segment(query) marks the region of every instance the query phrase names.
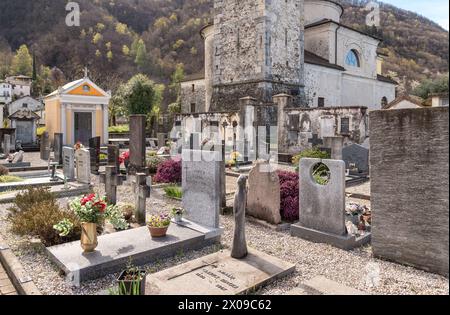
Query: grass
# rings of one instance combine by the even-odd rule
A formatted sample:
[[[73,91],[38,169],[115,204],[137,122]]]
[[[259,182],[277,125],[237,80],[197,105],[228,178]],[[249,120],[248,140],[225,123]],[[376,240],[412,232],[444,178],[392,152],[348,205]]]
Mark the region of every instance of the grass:
[[[164,190],[167,196],[170,197],[174,198],[181,199],[183,195],[182,188],[178,186],[171,186],[164,188]]]
[[[112,133],[126,133],[130,131],[129,125],[120,125],[116,126],[110,126],[108,129],[109,132]]]
[[[23,182],[24,180],[23,178],[16,176],[6,175],[2,175],[4,176],[0,176],[0,183],[8,183]]]

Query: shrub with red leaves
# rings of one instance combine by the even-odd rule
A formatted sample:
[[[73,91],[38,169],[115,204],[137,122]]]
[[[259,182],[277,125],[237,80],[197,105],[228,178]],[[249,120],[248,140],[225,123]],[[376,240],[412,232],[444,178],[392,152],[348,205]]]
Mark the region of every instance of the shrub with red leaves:
[[[299,177],[297,173],[285,171],[279,171],[278,174],[280,181],[280,188],[281,200],[280,209],[281,215],[283,220],[291,222],[299,220]]]
[[[154,178],[155,182],[160,183],[181,183],[182,179],[182,163],[181,159],[170,159],[160,164],[158,168],[157,172]]]

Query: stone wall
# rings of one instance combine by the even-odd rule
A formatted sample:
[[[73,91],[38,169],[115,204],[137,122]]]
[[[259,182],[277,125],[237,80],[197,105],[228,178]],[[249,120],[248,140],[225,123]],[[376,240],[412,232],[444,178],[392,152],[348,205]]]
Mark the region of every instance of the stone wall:
[[[183,113],[191,113],[191,104],[195,104],[196,112],[206,112],[206,101],[205,99],[206,95],[205,84],[205,80],[204,79],[200,80],[186,81],[181,83],[181,109]]]
[[[448,108],[428,108],[424,109],[406,109],[387,111],[375,111],[370,114],[371,176],[371,190],[373,221],[372,243],[374,255],[383,258],[445,275],[449,273],[449,131],[449,115]]]

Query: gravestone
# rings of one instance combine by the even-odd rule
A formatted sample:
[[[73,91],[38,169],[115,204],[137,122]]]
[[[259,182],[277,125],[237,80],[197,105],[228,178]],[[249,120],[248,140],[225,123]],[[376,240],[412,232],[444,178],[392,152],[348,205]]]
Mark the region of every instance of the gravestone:
[[[49,134],[48,132],[44,132],[41,137],[40,144],[40,159],[43,160],[48,161],[50,156],[50,143]]]
[[[221,184],[220,175],[222,161],[220,152],[214,151],[182,150],[182,175],[183,197],[183,206],[187,213],[190,220],[202,225],[215,228],[219,228],[219,216],[221,205]]]
[[[75,152],[76,162],[76,167],[77,181],[84,184],[89,184],[91,183],[90,178],[91,174],[90,165],[90,151],[86,149],[80,149]]]
[[[345,177],[345,162],[336,160],[326,160],[305,158],[300,160],[299,180],[300,192],[299,223],[291,226],[291,234],[308,240],[320,243],[326,243],[344,249],[351,249],[364,244],[370,241],[370,233],[360,236],[350,235],[347,231],[345,223],[345,190],[346,186]],[[331,176],[327,185],[321,185],[316,182],[312,175],[314,167],[321,162],[329,168]]]
[[[115,205],[116,205],[117,201],[117,186],[123,185],[122,184],[122,178],[118,173],[116,166],[106,166],[105,169],[105,174],[100,175],[100,181],[105,184],[105,191],[108,204]]]
[[[99,137],[89,138],[90,163],[91,165],[91,170],[92,174],[98,175],[99,174],[100,162],[100,155],[101,137]]]
[[[130,158],[129,173],[133,175],[141,172],[145,172],[146,156],[146,136],[145,132],[146,124],[146,115],[130,115]]]
[[[347,169],[351,169],[350,165],[355,165],[359,173],[365,174],[369,174],[369,150],[363,146],[358,144],[353,144],[348,146],[343,149],[343,159],[346,164]]]
[[[331,155],[331,159],[336,160],[342,160],[343,154],[342,150],[343,152],[344,138],[341,136],[335,136],[331,137],[324,137],[323,142],[324,143],[324,147],[330,149]]]
[[[61,165],[63,164],[63,134],[61,133],[55,133],[54,136],[53,151],[54,149],[54,161]]]
[[[150,197],[151,189],[151,178],[144,173],[137,173],[133,182],[133,186],[135,201],[135,218],[138,223],[142,225],[146,225],[146,199]]]
[[[108,145],[107,148],[107,165],[110,166],[115,166],[119,172],[120,170],[120,151],[119,146],[115,145]]]
[[[158,133],[157,136],[158,142],[158,146],[159,148],[164,147],[166,146],[167,136],[167,134],[165,133]]]
[[[247,205],[247,214],[266,221],[272,224],[281,224],[280,203],[280,181],[276,171],[268,161],[257,161],[256,164],[251,171],[249,175],[249,187]]]
[[[3,153],[4,153],[6,157],[11,153],[11,136],[9,134],[5,134],[4,136],[3,143]]]
[[[74,149],[70,147],[64,147],[63,150],[63,173],[66,180],[70,181],[74,179],[75,179],[75,172],[74,153]]]

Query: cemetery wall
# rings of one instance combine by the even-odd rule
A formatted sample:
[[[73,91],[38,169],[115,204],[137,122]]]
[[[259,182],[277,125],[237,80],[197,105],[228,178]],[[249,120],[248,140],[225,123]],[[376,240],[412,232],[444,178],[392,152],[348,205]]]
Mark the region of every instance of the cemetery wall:
[[[387,111],[375,111],[370,113],[370,136],[371,154],[370,159],[372,211],[373,211],[372,242],[374,255],[390,260],[446,275],[449,271],[449,119],[449,108],[425,108],[423,109],[406,109]]]

